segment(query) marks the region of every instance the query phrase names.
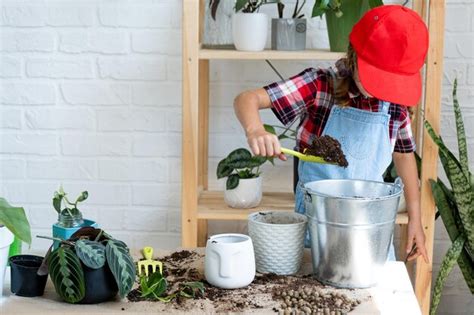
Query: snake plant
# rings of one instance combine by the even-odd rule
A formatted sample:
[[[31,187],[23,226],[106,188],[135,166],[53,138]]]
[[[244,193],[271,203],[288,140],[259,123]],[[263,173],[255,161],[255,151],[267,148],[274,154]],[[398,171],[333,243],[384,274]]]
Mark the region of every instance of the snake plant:
[[[434,199],[440,215],[450,238],[453,243],[443,260],[434,287],[430,314],[435,314],[440,301],[442,289],[446,279],[457,261],[469,289],[474,295],[474,177],[469,168],[466,136],[461,112],[457,97],[457,80],[455,80],[453,91],[453,102],[457,131],[457,136],[459,151],[459,159],[447,148],[441,137],[436,134],[429,122],[425,120],[425,128],[439,149],[439,157],[451,187],[450,189],[439,179],[430,181]]]

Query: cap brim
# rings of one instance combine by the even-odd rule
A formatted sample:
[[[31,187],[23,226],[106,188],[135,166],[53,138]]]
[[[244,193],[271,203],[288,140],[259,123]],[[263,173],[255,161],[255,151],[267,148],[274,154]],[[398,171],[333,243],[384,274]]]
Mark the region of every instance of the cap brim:
[[[361,58],[357,57],[359,78],[362,85],[367,92],[378,99],[406,106],[416,106],[420,100],[421,94],[421,76],[419,72],[412,75],[400,74],[396,74],[379,69],[368,63]]]

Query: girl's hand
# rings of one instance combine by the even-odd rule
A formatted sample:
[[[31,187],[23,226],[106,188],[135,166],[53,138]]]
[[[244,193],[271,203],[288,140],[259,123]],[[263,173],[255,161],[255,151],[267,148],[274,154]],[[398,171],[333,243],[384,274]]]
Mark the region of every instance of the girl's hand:
[[[408,224],[408,238],[407,243],[406,252],[408,256],[406,261],[411,261],[415,259],[421,255],[424,259],[425,263],[429,263],[428,255],[426,250],[425,243],[425,237],[422,226],[420,221],[414,221],[410,220]],[[416,248],[412,253],[410,253],[415,244]]]
[[[286,156],[281,152],[281,146],[279,140],[277,136],[266,131],[263,128],[258,130],[249,132],[247,134],[247,140],[250,147],[254,155],[264,156],[271,157],[278,156],[279,160],[285,161],[287,160]]]

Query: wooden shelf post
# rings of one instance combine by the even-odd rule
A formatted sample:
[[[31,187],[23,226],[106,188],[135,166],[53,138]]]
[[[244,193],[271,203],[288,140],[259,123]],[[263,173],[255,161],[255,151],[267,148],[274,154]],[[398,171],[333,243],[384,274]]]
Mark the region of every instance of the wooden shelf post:
[[[436,206],[431,191],[429,179],[437,179],[437,173],[438,148],[431,139],[426,130],[424,128],[423,132],[422,155],[421,188],[421,196],[422,222],[426,238],[426,246],[430,262],[426,264],[421,257],[417,260],[416,271],[415,292],[423,314],[429,314],[432,272],[434,233]],[[428,24],[430,40],[426,66],[424,113],[424,119],[428,120],[432,125],[435,131],[439,133],[441,100],[443,69],[444,35],[444,20],[445,0],[433,0],[429,2]]]
[[[197,247],[197,214],[199,165],[198,164],[199,151],[198,142],[199,120],[198,110],[199,106],[199,90],[197,82],[199,81],[199,60],[198,56],[199,50],[199,2],[195,0],[183,0],[182,33],[182,66],[183,70],[182,93],[182,175],[182,216],[181,220],[182,238],[182,247]]]

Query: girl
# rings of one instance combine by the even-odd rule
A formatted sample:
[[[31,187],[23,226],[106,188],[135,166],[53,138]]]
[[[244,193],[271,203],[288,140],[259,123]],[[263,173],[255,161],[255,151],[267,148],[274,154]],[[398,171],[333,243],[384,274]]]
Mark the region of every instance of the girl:
[[[347,56],[336,63],[337,73],[330,69],[307,69],[285,81],[273,83],[262,88],[241,93],[234,101],[235,112],[246,133],[249,146],[255,155],[277,156],[286,162],[286,158],[281,152],[278,137],[265,131],[258,110],[270,108],[284,125],[290,125],[296,118],[302,117],[298,128],[296,145],[299,152],[310,146],[316,136],[330,135],[339,141],[349,163],[347,168],[330,165],[300,162],[298,172],[300,181],[297,186],[295,210],[301,213],[305,212],[301,187],[306,182],[324,179],[348,178],[382,181],[382,175],[392,160],[405,186],[405,195],[409,219],[408,230],[407,255],[415,244],[417,249],[408,256],[410,261],[421,255],[428,262],[420,214],[420,199],[416,163],[414,155],[415,147],[407,106],[415,106],[421,95],[421,81],[420,70],[423,65],[428,46],[428,34],[426,26],[415,12],[402,6],[386,5],[368,11],[352,29]],[[388,259],[395,260],[392,244]]]

